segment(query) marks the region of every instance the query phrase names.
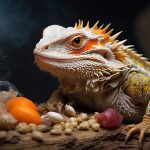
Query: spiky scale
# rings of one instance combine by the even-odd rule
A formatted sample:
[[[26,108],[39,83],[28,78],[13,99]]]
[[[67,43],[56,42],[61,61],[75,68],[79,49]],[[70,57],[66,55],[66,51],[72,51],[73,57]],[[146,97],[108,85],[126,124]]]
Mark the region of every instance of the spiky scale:
[[[124,44],[127,40],[122,40],[124,41],[121,41],[117,43],[111,45],[110,48],[113,49],[114,49]]]
[[[96,30],[98,28],[97,24],[98,26],[99,21],[97,21],[92,28],[92,29]]]
[[[115,29],[111,29],[111,30],[106,33],[106,34],[110,36],[111,34],[114,30]]]
[[[108,29],[110,27],[111,23],[110,23],[104,28],[103,28],[101,32],[104,34]]]
[[[85,28],[90,28],[89,23],[89,21],[88,21]]]
[[[130,48],[122,50],[127,54],[128,58],[132,64],[138,68],[139,68],[139,71],[142,67],[142,72],[144,69],[144,73],[148,74],[150,77],[150,62],[146,60],[148,59],[144,57],[141,57],[136,51],[135,52],[133,48]]]
[[[117,37],[123,32],[121,31],[119,32],[109,38],[111,38],[112,41],[113,39],[113,41],[117,39]]]
[[[83,27],[83,21],[82,19],[80,26],[82,29]]]

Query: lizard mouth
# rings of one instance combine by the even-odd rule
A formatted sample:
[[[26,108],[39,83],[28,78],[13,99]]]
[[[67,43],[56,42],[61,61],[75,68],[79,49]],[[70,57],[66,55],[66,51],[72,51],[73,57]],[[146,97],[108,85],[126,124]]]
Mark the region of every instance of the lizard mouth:
[[[78,61],[87,60],[93,61],[101,63],[101,62],[104,63],[104,62],[106,63],[114,58],[114,56],[111,50],[107,48],[102,48],[104,49],[94,49],[88,50],[84,52],[79,55],[65,54],[54,53],[48,52],[50,53],[40,52],[38,50],[34,51],[34,54],[36,58],[37,56],[39,60],[40,59],[51,62],[58,62],[63,63],[67,62],[66,63]]]
[[[107,58],[107,60],[110,59],[110,54],[108,52],[104,51],[99,52],[95,51],[96,52],[86,52],[86,53],[79,56],[68,55],[70,56],[68,57],[67,58],[65,54],[64,56],[62,55],[60,56],[56,55],[52,55],[41,53],[34,53],[35,57],[39,59],[51,62],[65,63],[74,62],[85,60],[93,61],[98,62],[100,62],[101,59],[103,63]],[[99,56],[97,56],[95,55],[99,54]]]

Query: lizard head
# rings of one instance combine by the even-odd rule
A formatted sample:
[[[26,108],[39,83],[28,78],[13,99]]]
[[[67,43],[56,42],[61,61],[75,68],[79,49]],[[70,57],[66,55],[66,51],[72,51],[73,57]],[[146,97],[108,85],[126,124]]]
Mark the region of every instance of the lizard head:
[[[103,28],[104,26],[98,27],[98,21],[93,27],[89,28],[89,22],[84,28],[83,21],[78,21],[80,22],[75,24],[75,27],[71,27],[65,28],[61,26],[57,25],[52,25],[47,27],[43,32],[43,37],[36,46],[34,51],[35,59],[36,64],[43,70],[49,72],[54,75],[61,78],[62,77],[69,78],[73,77],[74,78],[82,78],[86,79],[94,77],[105,78],[117,73],[123,70],[126,66],[124,62],[126,57],[122,49],[128,48],[122,44],[127,40],[121,41],[116,40],[118,36],[119,36],[121,32],[111,36],[112,30],[108,31],[109,25]]]

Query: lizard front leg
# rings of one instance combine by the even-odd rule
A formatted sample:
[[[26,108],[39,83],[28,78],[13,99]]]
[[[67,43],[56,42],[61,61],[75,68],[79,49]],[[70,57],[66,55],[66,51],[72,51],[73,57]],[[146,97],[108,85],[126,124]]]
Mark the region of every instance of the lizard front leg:
[[[60,89],[58,89],[54,91],[51,96],[48,100],[47,102],[43,103],[41,103],[38,107],[38,111],[42,114],[46,114],[48,111],[61,112],[64,106],[65,102],[65,98],[64,98],[62,93]]]
[[[55,90],[49,99],[46,103],[43,103],[38,106],[38,110],[41,114],[45,114],[50,111],[56,112],[67,115],[68,117],[71,117],[76,115],[74,108],[71,106],[69,105],[73,105],[73,103],[69,101],[68,100],[66,96],[65,96],[61,90],[62,89],[59,89]],[[70,116],[69,115],[66,111],[66,106],[70,108],[71,108],[72,112],[70,115]]]
[[[126,134],[125,142],[127,142],[130,136],[135,133],[140,132],[139,139],[139,145],[141,149],[142,147],[142,142],[144,138],[145,133],[146,133],[150,132],[150,77],[147,76],[141,73],[138,73],[134,72],[132,73],[131,73],[127,81],[124,82],[125,90],[126,93],[133,98],[134,101],[138,103],[136,104],[149,104],[146,107],[146,111],[144,117],[143,115],[143,120],[138,124],[134,124],[126,126],[127,136]],[[144,107],[146,105],[141,105],[141,107]]]
[[[62,112],[62,110],[67,101],[64,96],[61,90],[60,89],[56,89],[58,90],[55,90],[47,102],[47,107],[48,111]]]

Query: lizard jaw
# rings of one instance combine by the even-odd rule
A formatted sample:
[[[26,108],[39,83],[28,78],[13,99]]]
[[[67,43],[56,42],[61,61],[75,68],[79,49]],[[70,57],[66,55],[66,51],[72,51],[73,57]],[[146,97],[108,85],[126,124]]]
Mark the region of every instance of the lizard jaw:
[[[62,54],[60,55],[59,51],[57,52],[56,50],[55,52],[51,50],[47,51],[39,51],[37,48],[34,52],[35,57],[35,61],[38,67],[42,69],[41,70],[48,72],[49,72],[55,76],[70,76],[70,74],[74,74],[72,75],[76,77],[84,76],[84,78],[90,77],[94,76],[94,73],[98,72],[99,75],[101,71],[102,72],[109,72],[109,70],[115,71],[117,66],[115,66],[115,70],[114,68],[113,64],[117,64],[115,63],[114,62],[113,55],[109,49],[108,48],[106,49],[93,49],[85,52],[79,55],[66,54]],[[85,74],[88,74],[87,77]],[[119,66],[118,66],[119,68],[121,67]]]
[[[93,51],[89,51],[79,56],[80,55],[74,55],[74,56],[70,54],[69,56],[69,54],[65,55],[65,54],[60,56],[57,52],[56,54],[52,53],[53,54],[35,51],[34,52],[35,57],[38,57],[38,59],[46,60],[50,62],[63,62],[61,63],[65,62],[63,63],[68,62],[66,63],[72,62],[85,60],[89,60],[95,62],[104,63],[106,59],[105,57],[108,57],[108,55],[111,55],[105,51],[103,51],[99,52],[99,53],[95,51],[95,55]],[[96,57],[97,54],[99,54],[99,57]]]
[[[74,57],[74,59],[71,58],[67,59],[58,58],[53,56],[53,57],[45,57],[41,55],[35,54],[35,61],[38,67],[42,69],[41,70],[48,72],[49,72],[55,76],[66,76],[70,77],[70,74],[73,74],[73,76],[78,78],[85,76],[86,72],[90,73],[91,74],[95,69],[97,72],[97,67],[100,66],[100,63],[98,59],[91,58],[91,57],[90,53],[88,58],[88,55],[87,55],[83,57],[83,56],[80,58]],[[84,71],[84,75],[83,73]]]

